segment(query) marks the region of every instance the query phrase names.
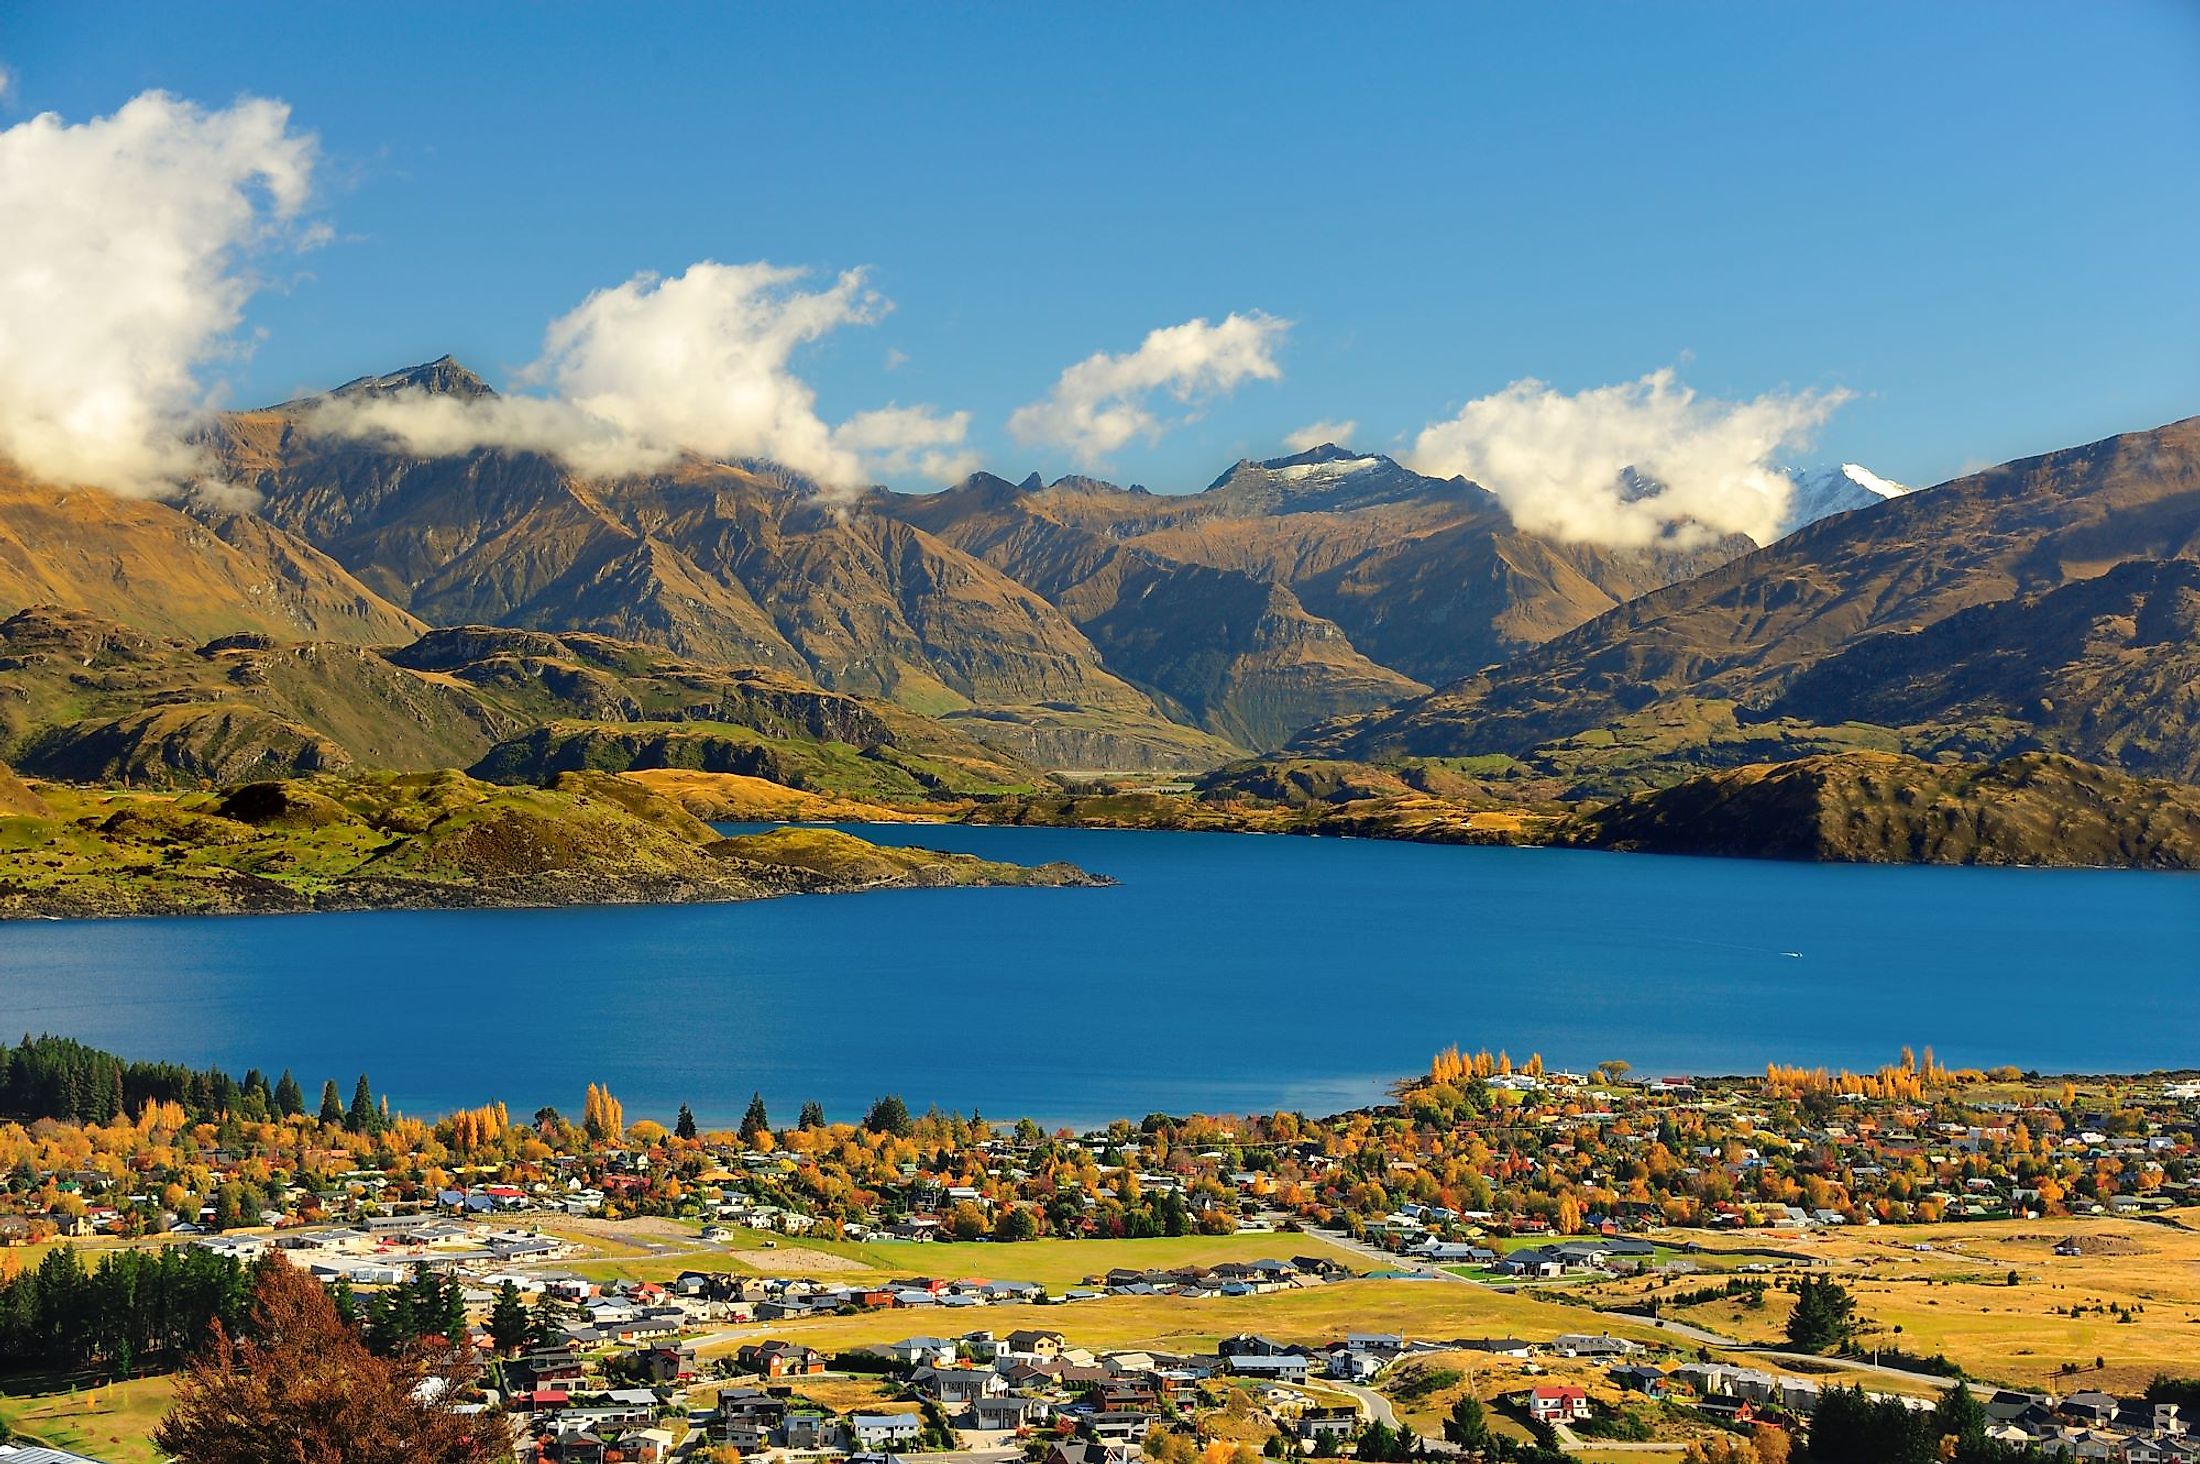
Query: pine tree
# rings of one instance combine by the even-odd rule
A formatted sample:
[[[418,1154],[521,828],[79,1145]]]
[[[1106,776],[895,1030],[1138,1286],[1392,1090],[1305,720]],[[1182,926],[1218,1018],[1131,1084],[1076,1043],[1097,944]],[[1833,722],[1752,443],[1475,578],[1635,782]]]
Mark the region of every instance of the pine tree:
[[[753,1145],[760,1136],[771,1132],[765,1105],[759,1093],[753,1093],[740,1128],[740,1134],[744,1143]]]
[[[304,1101],[301,1088],[290,1070],[285,1069],[275,1087],[273,1097],[274,1108],[279,1116],[286,1118],[300,1115],[304,1110]]]
[[[682,1103],[679,1109],[674,1130],[675,1137],[683,1141],[695,1141],[698,1136],[698,1128],[689,1105]]]
[[[345,1126],[354,1133],[371,1133],[375,1127],[376,1109],[367,1076],[362,1072],[356,1083],[350,1107],[344,1119]]]
[[[1832,1350],[1846,1344],[1854,1330],[1854,1303],[1845,1289],[1829,1278],[1806,1277],[1799,1283],[1795,1307],[1786,1325],[1786,1339],[1798,1349],[1815,1352]]]
[[[337,1126],[345,1123],[345,1113],[337,1083],[332,1078],[324,1082],[319,1111],[319,1121],[324,1125]]]
[[[804,1103],[799,1113],[798,1128],[804,1130],[815,1130],[825,1128],[826,1122],[821,1104],[813,1100]]]
[[[1959,1455],[1984,1441],[1990,1420],[1983,1406],[1962,1382],[1958,1382],[1956,1386],[1945,1393],[1934,1411],[1939,1435],[1956,1440]]]
[[[888,1095],[877,1100],[866,1115],[864,1127],[871,1132],[890,1134],[897,1137],[907,1137],[913,1126],[906,1104],[898,1095]]]
[[[565,1304],[546,1289],[535,1303],[529,1314],[527,1341],[529,1345],[540,1348],[553,1345],[562,1340],[562,1329],[571,1314]]]
[[[488,1328],[493,1344],[501,1353],[513,1353],[527,1343],[530,1330],[530,1318],[516,1283],[508,1279],[500,1285],[489,1317]]]

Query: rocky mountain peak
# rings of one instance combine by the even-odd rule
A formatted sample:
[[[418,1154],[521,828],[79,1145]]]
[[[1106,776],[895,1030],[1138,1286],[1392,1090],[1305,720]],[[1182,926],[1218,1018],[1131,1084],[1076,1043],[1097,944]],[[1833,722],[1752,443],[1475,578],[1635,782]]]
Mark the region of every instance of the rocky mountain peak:
[[[381,397],[404,391],[413,391],[471,399],[492,397],[497,394],[481,378],[450,355],[444,355],[436,360],[382,375],[357,378],[337,388],[332,394],[338,398]]]

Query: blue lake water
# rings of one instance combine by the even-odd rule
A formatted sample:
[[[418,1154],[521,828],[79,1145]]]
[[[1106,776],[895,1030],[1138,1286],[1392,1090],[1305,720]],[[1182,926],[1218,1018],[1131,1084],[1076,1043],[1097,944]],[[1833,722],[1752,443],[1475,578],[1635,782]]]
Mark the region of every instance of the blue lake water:
[[[754,1089],[782,1122],[807,1098],[851,1119],[876,1095],[1066,1123],[1167,1111],[1335,1110],[1368,1101],[1450,1042],[1581,1068],[1615,1056],[1661,1072],[1746,1072],[1770,1060],[1860,1067],[1928,1043],[1949,1062],[2086,1072],[2200,1065],[2200,877],[2106,872],[1845,867],[1251,836],[905,825],[859,829],[869,837],[1031,862],[1065,858],[1121,881],[1114,889],[907,891],[709,906],[32,923],[0,925],[0,1032],[54,1031],[133,1055],[295,1072],[309,1088],[366,1070],[399,1107],[425,1114],[502,1097],[518,1112],[549,1102],[576,1112],[588,1081],[608,1082],[632,1118],[669,1116],[685,1100],[706,1123],[734,1121]]]

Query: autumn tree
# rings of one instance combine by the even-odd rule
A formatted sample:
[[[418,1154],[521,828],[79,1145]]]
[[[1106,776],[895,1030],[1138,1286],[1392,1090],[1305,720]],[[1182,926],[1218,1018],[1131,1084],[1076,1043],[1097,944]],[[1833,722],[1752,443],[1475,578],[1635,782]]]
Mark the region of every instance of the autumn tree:
[[[153,1434],[156,1445],[180,1464],[257,1464],[280,1459],[366,1464],[400,1460],[439,1464],[485,1464],[509,1452],[500,1414],[459,1412],[462,1396],[475,1380],[475,1363],[464,1345],[415,1349],[395,1358],[377,1358],[339,1317],[329,1294],[319,1282],[274,1255],[256,1266],[251,1306],[236,1337],[217,1324],[209,1345],[190,1365],[176,1386],[174,1405]]]
[[[590,1083],[584,1101],[583,1130],[591,1141],[598,1143],[615,1142],[624,1136],[623,1107],[606,1086]]]

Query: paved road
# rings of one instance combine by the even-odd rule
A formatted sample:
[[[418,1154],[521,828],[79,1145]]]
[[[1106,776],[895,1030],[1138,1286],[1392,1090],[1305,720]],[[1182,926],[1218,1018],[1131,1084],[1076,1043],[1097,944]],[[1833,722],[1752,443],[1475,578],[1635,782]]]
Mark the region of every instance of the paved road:
[[[1360,1385],[1333,1379],[1321,1379],[1319,1386],[1351,1395],[1361,1406],[1364,1417],[1393,1430],[1400,1426],[1392,1402],[1374,1390]]]
[[[1661,1320],[1621,1313],[1611,1313],[1656,1327],[1670,1335],[1735,1352],[1751,1354],[1779,1362],[1808,1364],[1943,1389],[1950,1387],[1954,1380],[1939,1374],[1910,1370],[1854,1358],[1797,1352],[1758,1343],[1751,1343],[1677,1320]]]

